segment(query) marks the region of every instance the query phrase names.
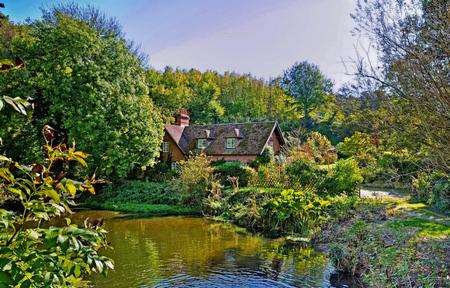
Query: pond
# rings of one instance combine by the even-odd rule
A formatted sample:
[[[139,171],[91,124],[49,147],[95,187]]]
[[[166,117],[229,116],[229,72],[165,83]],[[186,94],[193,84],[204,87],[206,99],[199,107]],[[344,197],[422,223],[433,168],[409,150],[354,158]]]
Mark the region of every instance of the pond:
[[[72,216],[78,224],[87,217],[105,219],[104,228],[109,231],[108,240],[113,248],[104,253],[115,260],[116,269],[105,277],[97,275],[90,279],[93,287],[329,287],[328,281],[330,270],[324,255],[310,248],[284,249],[280,241],[270,240],[246,233],[233,225],[217,222],[203,218],[185,217],[123,218],[119,213],[104,211],[81,211]]]

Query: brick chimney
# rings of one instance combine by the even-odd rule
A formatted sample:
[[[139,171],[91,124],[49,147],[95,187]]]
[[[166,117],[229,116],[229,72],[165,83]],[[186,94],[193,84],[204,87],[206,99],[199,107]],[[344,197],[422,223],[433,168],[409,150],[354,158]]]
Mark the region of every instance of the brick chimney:
[[[175,124],[179,126],[189,126],[190,119],[189,114],[187,110],[188,109],[180,109],[176,115],[175,118],[176,119]]]

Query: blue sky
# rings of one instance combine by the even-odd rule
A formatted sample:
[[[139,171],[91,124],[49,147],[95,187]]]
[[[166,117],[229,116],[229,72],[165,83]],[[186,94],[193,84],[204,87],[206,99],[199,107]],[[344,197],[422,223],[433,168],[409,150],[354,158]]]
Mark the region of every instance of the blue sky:
[[[358,42],[350,33],[353,23],[349,15],[353,11],[355,0],[169,0],[136,0],[132,1],[118,0],[79,0],[76,2],[95,5],[112,17],[116,17],[122,25],[127,37],[142,45],[142,50],[150,56],[150,66],[160,69],[166,66],[186,68],[211,69],[221,71],[235,71],[241,73],[249,73],[266,79],[280,75],[288,67],[297,61],[307,60],[317,64],[326,75],[334,80],[338,86],[350,79],[345,73],[345,69],[341,62],[355,55],[354,45]],[[39,7],[53,4],[59,1],[29,0],[3,0],[6,6],[4,12],[14,21],[23,21],[28,17],[33,18],[41,17]]]

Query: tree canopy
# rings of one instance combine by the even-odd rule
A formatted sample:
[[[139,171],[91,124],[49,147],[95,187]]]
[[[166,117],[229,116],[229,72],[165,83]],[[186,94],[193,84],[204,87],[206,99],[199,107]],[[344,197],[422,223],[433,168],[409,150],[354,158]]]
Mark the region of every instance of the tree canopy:
[[[250,75],[242,75],[229,72],[222,74],[213,71],[201,72],[195,69],[187,70],[174,70],[167,67],[162,73],[152,69],[147,72],[147,79],[150,91],[150,96],[157,106],[161,107],[166,115],[171,115],[181,108],[188,108],[191,114],[191,120],[195,123],[236,122],[262,120],[267,119],[285,121],[296,117],[295,112],[292,107],[293,99],[282,91],[278,85],[256,79]]]
[[[92,155],[91,162],[92,171],[102,176],[125,178],[131,170],[151,165],[158,154],[163,132],[161,115],[148,96],[144,70],[123,39],[110,34],[102,35],[85,22],[57,12],[51,21],[45,20],[36,21],[22,28],[26,32],[18,33],[7,39],[2,36],[2,50],[2,54],[7,54],[24,62],[24,68],[0,74],[0,94],[32,99],[34,109],[26,120],[17,115],[6,115],[0,119],[1,124],[0,133],[5,142],[3,148],[5,153],[20,158],[39,158],[38,151],[19,145],[26,140],[38,142],[43,125],[48,124],[62,133],[60,141],[72,142],[76,141],[78,147]],[[24,120],[30,122],[32,127],[23,124]]]
[[[310,112],[321,104],[323,104],[327,94],[332,92],[332,83],[330,79],[326,78],[324,74],[320,70],[317,65],[304,61],[302,62],[298,62],[284,72],[281,81],[281,85],[287,93],[296,99],[303,113],[303,122],[305,128],[310,128],[312,125],[310,116]]]

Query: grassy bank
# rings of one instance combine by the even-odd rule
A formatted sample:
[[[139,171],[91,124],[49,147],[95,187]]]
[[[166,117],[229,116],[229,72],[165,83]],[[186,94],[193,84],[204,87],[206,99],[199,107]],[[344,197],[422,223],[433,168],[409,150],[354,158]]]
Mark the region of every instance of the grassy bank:
[[[118,186],[112,186],[85,200],[82,204],[83,207],[94,209],[108,210],[140,214],[148,216],[183,215],[200,215],[201,211],[200,207],[187,205],[183,205],[183,196],[173,191],[168,183],[163,182],[159,183],[154,182],[134,181],[130,181]]]
[[[449,238],[450,234],[449,218],[428,209],[426,205],[419,203],[411,203],[404,199],[383,198],[385,199],[364,199],[357,208],[349,212],[348,216],[327,224],[313,241],[317,244],[324,244],[328,247],[329,257],[339,272],[352,276],[358,287],[446,287],[449,283],[447,278],[448,272],[448,257],[450,250]]]

